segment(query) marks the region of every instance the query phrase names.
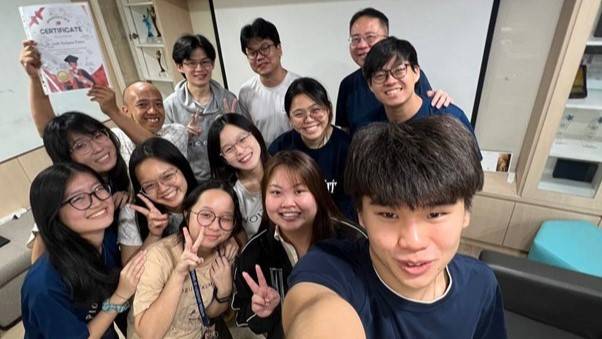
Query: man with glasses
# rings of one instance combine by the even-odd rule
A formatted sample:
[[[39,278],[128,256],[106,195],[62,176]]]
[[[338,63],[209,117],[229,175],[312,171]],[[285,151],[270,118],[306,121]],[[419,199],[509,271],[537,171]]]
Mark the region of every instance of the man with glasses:
[[[300,76],[283,68],[281,64],[282,48],[278,32],[274,24],[258,17],[252,24],[243,27],[240,34],[241,50],[247,57],[250,67],[257,75],[242,85],[239,94],[239,104],[249,112],[252,120],[261,133],[267,146],[277,137],[290,129],[288,119],[284,109],[284,97],[289,85]]]
[[[373,8],[366,8],[354,14],[350,21],[349,51],[353,60],[360,68],[343,79],[340,84],[336,108],[336,125],[348,130],[352,136],[357,129],[367,124],[378,120],[373,113],[378,107],[382,107],[371,91],[362,70],[367,54],[374,45],[389,35],[389,20],[383,13]],[[420,95],[427,95],[433,98],[432,103],[439,108],[450,104],[452,100],[446,93],[440,90],[432,91],[426,75],[421,71],[420,78],[415,91]]]
[[[164,102],[167,121],[186,126],[188,133],[188,157],[195,176],[199,181],[209,179],[210,171],[206,145],[210,124],[220,115],[224,113],[239,113],[249,117],[247,112],[242,105],[237,105],[235,95],[221,86],[218,82],[212,79],[212,74],[216,57],[216,51],[212,44],[203,35],[183,35],[175,42],[172,55],[179,71],[185,79],[177,84],[174,93],[167,97]]]

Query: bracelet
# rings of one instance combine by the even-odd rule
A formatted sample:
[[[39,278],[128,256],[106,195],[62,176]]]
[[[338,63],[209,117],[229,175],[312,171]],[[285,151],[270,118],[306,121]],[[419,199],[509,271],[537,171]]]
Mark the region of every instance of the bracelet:
[[[230,301],[231,299],[232,293],[231,293],[227,296],[223,298],[219,298],[217,294],[218,294],[218,290],[216,286],[214,289],[214,299],[219,303],[226,303]]]
[[[129,301],[125,300],[127,301],[121,305],[111,304],[108,297],[103,303],[102,306],[102,310],[106,312],[110,312],[115,311],[118,313],[121,313],[129,309],[130,305]]]

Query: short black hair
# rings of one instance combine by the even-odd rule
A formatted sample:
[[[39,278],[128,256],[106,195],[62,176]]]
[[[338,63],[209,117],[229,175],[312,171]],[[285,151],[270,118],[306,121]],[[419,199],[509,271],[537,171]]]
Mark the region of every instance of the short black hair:
[[[365,59],[363,69],[365,78],[370,84],[373,74],[381,70],[390,60],[394,58],[399,61],[407,61],[411,66],[414,69],[419,66],[416,50],[410,42],[406,40],[399,39],[393,36],[391,36],[378,42],[371,48]]]
[[[245,25],[241,30],[240,37],[241,48],[242,52],[246,55],[246,49],[251,40],[256,39],[268,39],[272,41],[276,46],[280,45],[281,43],[278,31],[274,24],[262,18],[256,18],[252,24]]]
[[[430,207],[455,203],[463,198],[466,210],[470,208],[472,199],[475,193],[482,189],[484,178],[474,137],[457,119],[447,116],[434,116],[404,123],[395,122],[371,124],[355,134],[349,150],[345,174],[345,190],[353,197],[356,211],[362,211],[362,197],[368,197],[376,204],[386,206],[404,206],[411,209]]]
[[[308,77],[302,77],[293,81],[287,90],[284,101],[285,111],[290,119],[290,112],[292,101],[297,95],[304,94],[319,105],[327,108],[329,112],[329,121],[332,121],[332,105],[326,90],[322,84],[316,80]]]
[[[352,26],[356,21],[362,17],[368,17],[378,19],[383,27],[385,27],[388,34],[389,30],[389,20],[385,14],[373,8],[369,7],[361,10],[355,13],[352,17],[349,24],[349,30],[351,31]]]
[[[178,38],[174,45],[172,55],[173,60],[176,64],[180,65],[185,61],[183,60],[189,59],[194,50],[200,48],[204,51],[207,56],[211,61],[215,62],[216,56],[216,52],[214,47],[208,39],[202,35],[198,34],[196,35],[188,34],[184,34]]]

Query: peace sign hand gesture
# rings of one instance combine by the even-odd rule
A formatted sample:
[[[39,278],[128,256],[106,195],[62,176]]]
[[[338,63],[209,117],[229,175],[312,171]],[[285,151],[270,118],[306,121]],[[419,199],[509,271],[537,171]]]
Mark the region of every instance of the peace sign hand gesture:
[[[238,99],[234,98],[231,105],[229,104],[226,98],[223,99],[223,104],[224,112],[227,113],[236,113],[237,101],[237,100]]]
[[[254,313],[261,318],[265,318],[271,315],[274,310],[280,303],[280,297],[278,292],[273,288],[267,285],[265,278],[259,265],[255,265],[255,268],[258,282],[256,283],[250,275],[246,272],[242,273],[243,277],[253,293],[251,308]]]
[[[202,130],[197,124],[199,116],[201,113],[198,109],[195,114],[192,117],[190,121],[186,127],[189,137],[197,136],[201,134]]]
[[[202,258],[198,257],[197,253],[201,243],[204,237],[204,229],[201,229],[197,238],[193,243],[189,232],[187,227],[183,227],[183,233],[185,241],[185,247],[180,259],[175,268],[175,272],[179,275],[184,278],[189,272],[197,267],[203,262]]]
[[[161,237],[163,233],[169,222],[168,215],[160,212],[149,199],[139,192],[136,196],[144,202],[147,208],[131,204],[130,208],[144,215],[147,219],[149,233],[157,237]]]

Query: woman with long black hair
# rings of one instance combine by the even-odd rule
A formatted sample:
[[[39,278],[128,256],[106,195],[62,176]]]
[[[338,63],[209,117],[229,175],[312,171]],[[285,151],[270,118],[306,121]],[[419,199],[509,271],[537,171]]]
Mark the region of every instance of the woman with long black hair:
[[[39,227],[40,235],[46,245],[46,252],[35,263],[28,272],[21,291],[22,313],[25,336],[29,338],[63,338],[68,337],[117,338],[112,324],[117,314],[125,311],[129,306],[128,300],[132,297],[144,269],[146,253],[142,251],[120,271],[119,254],[115,232],[110,228],[114,220],[114,206],[110,189],[101,176],[87,166],[75,163],[58,163],[44,170],[33,180],[30,192],[30,201],[35,222]]]

